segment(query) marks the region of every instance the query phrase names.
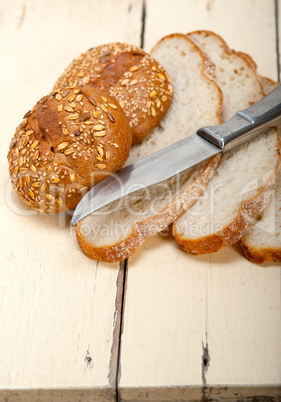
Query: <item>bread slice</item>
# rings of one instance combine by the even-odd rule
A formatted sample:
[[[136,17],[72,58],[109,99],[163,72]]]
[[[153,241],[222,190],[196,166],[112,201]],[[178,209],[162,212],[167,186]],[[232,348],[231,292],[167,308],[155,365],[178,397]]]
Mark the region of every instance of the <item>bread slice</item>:
[[[280,167],[280,145],[278,131],[275,129],[271,129],[251,141],[223,154],[214,177],[208,186],[204,194],[198,200],[195,205],[178,218],[173,225],[173,234],[180,247],[186,252],[194,254],[202,254],[215,252],[240,240],[253,224],[254,220],[266,207],[274,194],[274,188],[277,182],[278,171]],[[254,64],[251,59],[242,54],[230,50],[223,39],[211,32],[201,31],[190,34],[210,57],[216,66],[214,77],[221,87],[224,97],[224,103],[222,115],[224,120],[228,119],[237,111],[247,107],[261,98],[264,94],[263,89]]]
[[[280,178],[275,190],[275,194],[272,200],[251,230],[239,241],[246,256],[250,261],[257,263],[263,263],[272,261],[277,262],[281,262],[281,181]],[[274,89],[279,84],[269,79],[262,77],[262,83],[266,94],[267,93]],[[281,127],[278,127],[280,132]]]
[[[201,164],[200,168],[192,168],[164,182],[139,191],[110,204],[80,221],[76,227],[77,238],[83,252],[91,258],[110,262],[123,260],[133,253],[144,242],[146,237],[162,230],[177,218],[187,208],[194,203],[203,192],[213,175],[220,156],[216,155],[207,162]],[[174,92],[170,107],[159,128],[157,128],[143,140],[142,145],[132,148],[130,162],[134,161],[184,138],[189,135],[194,133],[198,126],[217,124],[221,122],[220,113],[222,105],[222,94],[220,89],[214,81],[208,76],[212,70],[212,65],[193,41],[185,35],[175,34],[163,38],[153,49],[152,56],[161,63],[170,76]]]

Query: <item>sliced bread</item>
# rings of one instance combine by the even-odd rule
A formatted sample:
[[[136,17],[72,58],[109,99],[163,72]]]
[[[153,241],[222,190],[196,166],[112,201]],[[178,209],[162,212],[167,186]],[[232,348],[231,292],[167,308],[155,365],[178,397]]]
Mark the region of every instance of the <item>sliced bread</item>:
[[[213,175],[220,156],[218,155],[201,164],[200,168],[193,168],[164,182],[139,191],[110,204],[85,218],[77,224],[76,229],[77,238],[82,251],[90,258],[111,262],[123,260],[133,253],[144,242],[146,237],[160,231],[170,224],[187,208],[192,205],[203,192]],[[175,33],[160,40],[151,53],[153,57],[161,63],[170,76],[174,92],[171,104],[159,127],[154,129],[143,141],[141,145],[132,148],[129,163],[141,158],[184,138],[195,132],[199,125],[212,125],[221,123],[220,113],[222,105],[222,92],[215,82],[209,76],[212,71],[213,66],[195,43],[185,35]]]
[[[217,168],[216,173],[205,192],[198,200],[196,204],[179,217],[173,225],[173,234],[180,247],[186,252],[194,254],[203,254],[217,251],[240,240],[253,224],[255,218],[263,211],[270,201],[274,193],[274,188],[277,182],[278,171],[280,167],[280,145],[278,131],[274,129],[269,129],[263,134],[241,146],[223,154]],[[224,103],[222,114],[224,121],[229,118],[237,111],[247,107],[261,98],[264,94],[263,89],[254,64],[251,59],[243,54],[230,50],[223,39],[211,32],[199,31],[188,35],[195,40],[210,57],[216,66],[214,76],[223,91]]]
[[[272,261],[277,262],[281,262],[281,181],[280,178],[275,190],[275,194],[270,203],[251,230],[239,241],[246,256],[250,261],[257,263],[263,263]],[[267,93],[274,89],[279,84],[269,79],[262,77],[262,83],[266,94]]]

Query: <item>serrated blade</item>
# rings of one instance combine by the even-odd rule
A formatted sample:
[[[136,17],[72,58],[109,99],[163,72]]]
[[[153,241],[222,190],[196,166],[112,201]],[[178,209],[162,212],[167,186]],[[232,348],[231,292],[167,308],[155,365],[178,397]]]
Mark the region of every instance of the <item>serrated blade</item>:
[[[196,133],[155,153],[132,164],[127,166],[116,173],[111,175],[92,188],[81,200],[75,210],[71,221],[73,225],[88,215],[108,204],[118,199],[141,189],[161,182],[223,151],[216,146],[205,140]]]

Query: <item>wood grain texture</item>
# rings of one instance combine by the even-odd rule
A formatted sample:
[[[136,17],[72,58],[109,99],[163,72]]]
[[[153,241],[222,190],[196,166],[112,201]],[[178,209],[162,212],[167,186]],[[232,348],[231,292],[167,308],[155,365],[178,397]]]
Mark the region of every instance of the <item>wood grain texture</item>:
[[[211,29],[222,35],[231,47],[251,54],[258,65],[260,74],[277,79],[276,22],[281,23],[280,7],[277,19],[274,0],[148,0],[93,0],[58,2],[54,0],[0,2],[1,81],[0,87],[5,106],[0,109],[3,133],[0,137],[0,221],[1,225],[0,240],[1,259],[0,270],[0,401],[11,402],[82,401],[195,401],[280,400],[281,374],[280,314],[281,276],[280,267],[272,263],[263,268],[245,260],[239,248],[235,246],[210,256],[192,257],[180,251],[168,231],[147,241],[129,261],[127,270],[123,265],[98,263],[87,258],[79,250],[68,215],[44,216],[27,209],[20,203],[11,188],[6,157],[10,139],[25,112],[43,95],[49,92],[57,78],[74,57],[92,46],[113,41],[124,41],[144,46],[147,51],[164,35],[174,32],[186,32],[198,29]]]
[[[7,153],[10,140],[23,115],[33,106],[36,101],[51,90],[55,81],[72,59],[92,46],[113,41],[123,41],[140,44],[142,1],[131,2],[126,0],[100,2],[95,0],[58,2],[53,0],[25,1],[16,0],[12,2],[0,2],[1,75],[5,78],[0,81],[1,93],[5,95],[5,108],[1,107],[2,134],[0,138],[1,166],[0,189],[1,226],[0,239],[1,260],[0,269],[0,339],[1,351],[0,380],[0,401],[48,401],[52,400],[69,401],[111,401],[116,399],[116,381],[119,344],[120,313],[123,285],[123,265],[98,263],[85,257],[79,249],[69,215],[65,214],[53,216],[40,215],[22,204],[12,190],[8,175]]]
[[[263,267],[253,264],[246,260],[238,246],[225,249],[215,254],[195,257],[185,254],[178,249],[170,234],[149,238],[143,248],[129,259],[128,267],[123,332],[121,343],[120,394],[123,400],[137,401],[148,400],[219,400],[242,400],[254,397],[274,398],[269,400],[279,400],[281,379],[281,320],[280,316],[281,274],[280,266],[273,264]],[[173,2],[147,0],[144,42],[147,51],[164,35],[174,32],[187,32],[198,29],[207,29],[215,31],[225,39],[230,47],[250,54],[258,65],[259,73],[277,79],[276,28],[275,2],[258,0],[242,1],[220,0],[198,1],[194,0]],[[136,383],[139,387],[138,392],[134,392]]]

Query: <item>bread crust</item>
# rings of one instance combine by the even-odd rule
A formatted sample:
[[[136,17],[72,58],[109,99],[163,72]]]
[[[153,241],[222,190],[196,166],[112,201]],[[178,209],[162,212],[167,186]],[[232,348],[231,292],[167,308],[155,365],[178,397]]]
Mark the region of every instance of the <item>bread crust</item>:
[[[268,262],[281,262],[281,250],[276,248],[267,248],[255,247],[248,245],[243,241],[244,242],[240,242],[240,244],[245,255],[250,261],[254,263],[261,264]]]
[[[42,98],[24,117],[23,122],[19,125],[11,142],[8,154],[9,170],[13,186],[20,198],[29,206],[41,212],[54,213],[74,209],[87,190],[104,178],[120,169],[124,164],[129,154],[132,139],[129,124],[124,112],[115,99],[105,92],[101,92],[92,86],[88,85],[81,88],[69,87],[55,91]]]
[[[251,241],[249,243],[248,237],[246,232],[246,236],[242,237],[240,241],[240,244],[245,255],[249,260],[253,262],[258,264],[262,264],[268,262],[281,262],[281,243],[279,248],[276,248],[268,246],[255,246],[253,243],[255,242],[255,238],[251,237]],[[277,82],[269,78],[261,76],[260,78],[266,93],[268,93],[278,86]],[[280,133],[280,127],[279,130]],[[255,230],[255,228],[252,229]]]
[[[215,233],[197,238],[184,238],[177,229],[176,224],[173,224],[173,233],[174,237],[181,249],[188,253],[196,255],[216,252],[222,248],[237,242],[249,229],[253,224],[254,218],[258,216],[265,208],[274,193],[274,189],[277,183],[278,177],[278,173],[280,169],[280,140],[278,143],[278,132],[276,128],[276,140],[278,156],[274,172],[264,185],[255,196],[248,200],[241,203],[239,207],[236,215],[232,222],[221,230],[216,231]],[[256,71],[256,65],[250,56],[244,53],[231,50],[223,39],[218,35],[210,31],[204,31],[200,30],[188,34],[192,39],[195,35],[195,42],[197,34],[215,37],[220,43],[224,53],[237,56],[245,61],[251,69],[254,74],[256,81],[260,88],[261,95],[264,95],[263,86],[261,80]]]
[[[214,175],[220,157],[220,153],[211,158],[198,173],[194,181],[190,184],[178,195],[176,195],[168,205],[158,213],[147,219],[135,223],[129,233],[124,240],[104,246],[99,246],[87,239],[83,232],[83,224],[87,225],[87,217],[76,225],[76,233],[79,244],[82,250],[88,257],[108,262],[121,261],[128,257],[136,251],[136,249],[144,243],[146,237],[157,233],[162,230],[175,220],[179,215],[196,202],[197,198],[203,193],[208,183]],[[220,112],[222,107],[222,94],[220,89],[214,81],[206,73],[206,69],[210,66],[209,61],[193,41],[182,34],[171,34],[166,37],[161,39],[156,46],[160,44],[165,40],[172,38],[183,38],[191,44],[195,51],[199,53],[202,59],[202,66],[201,73],[207,81],[213,82],[217,90],[217,109],[215,113],[218,124],[221,122]]]
[[[233,49],[231,49],[222,37],[216,33],[211,31],[205,30],[197,30],[187,34],[187,36],[193,40],[197,43],[197,41],[195,37],[197,34],[215,37],[216,39],[220,41],[223,50],[226,54],[231,56],[232,55],[238,56],[238,57],[243,59],[249,66],[251,66],[252,70],[255,75],[260,87],[260,90],[264,97],[265,94],[262,83],[260,77],[257,72],[257,66],[255,62],[250,55],[240,51],[237,51]],[[198,46],[200,47],[199,43]]]
[[[107,90],[114,97],[115,97],[124,110],[129,122],[132,132],[132,143],[135,144],[141,141],[153,128],[159,124],[169,107],[172,96],[172,88],[168,74],[161,65],[142,49],[138,48],[137,46],[124,43],[115,42],[91,48],[87,52],[83,53],[70,64],[56,82],[55,88],[60,88],[71,85],[79,86],[91,83],[101,90]]]
[[[85,220],[80,221],[76,226],[76,234],[78,242],[82,251],[90,258],[108,262],[122,261],[134,253],[138,247],[142,245],[147,237],[156,234],[165,228],[170,224],[181,214],[188,208],[194,204],[200,195],[202,195],[208,183],[214,175],[216,167],[220,158],[220,154],[212,157],[206,164],[197,178],[178,195],[163,209],[156,215],[143,221],[136,222],[133,226],[128,236],[123,240],[115,244],[109,244],[105,246],[97,246],[87,240],[83,233],[88,226]]]
[[[274,191],[279,179],[279,177],[281,170],[281,144],[279,140],[278,145],[278,159],[274,171],[263,186],[261,187],[256,195],[248,200],[240,203],[239,209],[235,217],[232,222],[221,230],[213,234],[195,239],[189,239],[183,238],[177,230],[175,225],[173,225],[173,235],[180,248],[187,253],[195,255],[206,254],[216,252],[222,248],[233,244],[240,240],[250,229],[253,226],[255,218],[262,213],[274,195]],[[278,131],[276,127],[275,131],[278,138],[279,136]]]

